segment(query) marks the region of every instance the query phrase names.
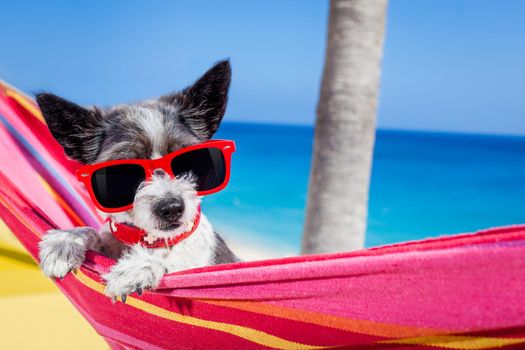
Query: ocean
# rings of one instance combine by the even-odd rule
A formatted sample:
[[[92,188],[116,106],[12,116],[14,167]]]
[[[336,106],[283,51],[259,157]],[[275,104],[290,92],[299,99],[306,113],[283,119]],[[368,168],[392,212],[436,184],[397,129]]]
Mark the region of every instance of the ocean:
[[[525,223],[525,137],[517,137],[402,131],[378,130],[373,162],[366,243],[368,247],[449,234],[474,231],[494,226]],[[202,207],[216,229],[228,239],[286,254],[297,254],[300,249],[303,226],[314,128],[305,126],[274,125],[239,123],[224,123],[215,138],[233,139],[238,147],[232,158],[232,174],[228,187],[219,193],[204,198]]]

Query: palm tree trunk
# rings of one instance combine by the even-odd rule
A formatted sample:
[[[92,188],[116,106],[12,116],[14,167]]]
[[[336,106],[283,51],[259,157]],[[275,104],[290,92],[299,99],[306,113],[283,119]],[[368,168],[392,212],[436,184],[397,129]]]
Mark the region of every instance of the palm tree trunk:
[[[375,137],[375,126],[386,12],[387,0],[330,0],[328,40],[314,139],[313,160],[310,177],[307,206],[307,215],[303,240],[303,253],[325,253],[358,249],[364,246],[368,205],[368,198],[372,156]]]

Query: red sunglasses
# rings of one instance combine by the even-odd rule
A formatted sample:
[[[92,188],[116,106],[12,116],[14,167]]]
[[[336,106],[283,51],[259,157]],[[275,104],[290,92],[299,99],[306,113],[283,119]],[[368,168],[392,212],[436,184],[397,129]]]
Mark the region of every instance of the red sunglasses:
[[[197,194],[201,196],[217,192],[226,187],[230,176],[230,169],[231,155],[235,150],[235,142],[227,140],[213,140],[178,150],[158,159],[134,159],[109,161],[80,167],[76,172],[77,179],[85,185],[91,198],[98,209],[110,213],[125,211],[132,208],[135,194],[139,186],[143,182],[151,179],[155,169],[162,169],[173,177],[192,172],[196,179]]]

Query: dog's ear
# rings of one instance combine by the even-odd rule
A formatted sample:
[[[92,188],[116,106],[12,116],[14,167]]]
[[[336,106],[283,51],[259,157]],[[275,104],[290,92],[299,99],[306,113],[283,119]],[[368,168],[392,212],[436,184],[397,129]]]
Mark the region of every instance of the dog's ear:
[[[199,138],[207,140],[211,138],[217,130],[225,112],[231,78],[231,69],[229,61],[225,60],[218,63],[207,71],[206,73],[193,84],[180,92],[161,97],[160,100],[179,108],[181,119]]]
[[[60,97],[50,93],[40,93],[36,95],[36,100],[52,135],[61,145],[68,156],[85,164],[93,161],[98,153],[102,139],[100,123],[102,117],[100,111],[93,109],[87,109]]]

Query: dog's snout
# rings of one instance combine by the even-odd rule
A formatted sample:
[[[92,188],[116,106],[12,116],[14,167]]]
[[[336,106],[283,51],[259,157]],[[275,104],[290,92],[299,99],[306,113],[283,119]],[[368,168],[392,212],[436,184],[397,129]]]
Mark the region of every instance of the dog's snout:
[[[156,215],[166,221],[173,222],[179,219],[182,215],[185,209],[184,202],[181,197],[172,197],[174,198],[165,199],[161,201],[155,206],[154,211]]]

